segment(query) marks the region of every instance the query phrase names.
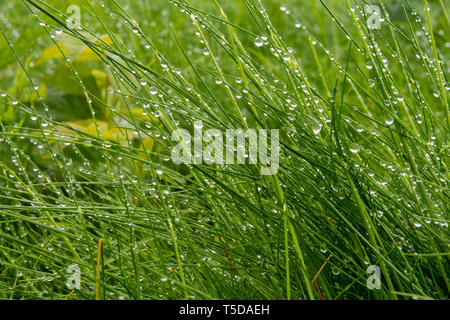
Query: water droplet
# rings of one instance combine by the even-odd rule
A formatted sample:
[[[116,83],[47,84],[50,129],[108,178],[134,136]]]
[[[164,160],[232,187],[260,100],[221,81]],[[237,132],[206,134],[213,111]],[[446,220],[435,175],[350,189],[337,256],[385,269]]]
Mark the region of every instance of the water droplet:
[[[340,269],[337,267],[332,267],[332,273],[335,275],[339,275],[340,273]]]
[[[351,144],[353,145],[350,145],[349,149],[352,153],[356,153],[355,154],[359,152],[360,150],[359,146],[356,144]]]
[[[264,41],[260,38],[259,37],[255,39],[255,45],[258,47],[262,47],[264,45]]]
[[[394,123],[394,119],[390,116],[385,120],[385,124],[389,126],[393,124]]]
[[[312,130],[315,135],[318,135],[321,131],[323,127],[323,125],[320,121],[313,119],[310,120],[310,125]]]

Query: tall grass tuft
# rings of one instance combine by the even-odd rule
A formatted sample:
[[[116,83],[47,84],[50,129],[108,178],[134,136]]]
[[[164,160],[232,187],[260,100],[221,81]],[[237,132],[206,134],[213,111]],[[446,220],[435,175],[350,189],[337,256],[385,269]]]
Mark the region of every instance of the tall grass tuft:
[[[449,298],[449,110],[449,20],[444,1],[366,1],[360,0],[279,1],[248,0],[238,1],[152,1],[136,0],[72,1],[80,10],[80,24],[75,23],[66,1],[18,0],[1,4],[0,27],[0,233],[0,299],[441,299]],[[273,176],[261,176],[258,165],[175,165],[171,160],[172,134],[178,128],[193,130],[194,121],[203,121],[204,129],[280,129],[280,170]],[[67,287],[68,267],[75,264],[81,269],[81,289]],[[380,29],[369,28],[366,5],[378,5]],[[381,287],[368,289],[368,266],[380,267]]]

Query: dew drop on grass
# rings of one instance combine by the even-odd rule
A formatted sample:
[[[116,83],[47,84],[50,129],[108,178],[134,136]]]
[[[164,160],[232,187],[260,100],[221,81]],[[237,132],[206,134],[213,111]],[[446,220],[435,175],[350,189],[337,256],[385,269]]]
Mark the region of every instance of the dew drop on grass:
[[[150,94],[155,95],[157,94],[157,89],[155,87],[151,87],[150,90]]]
[[[255,45],[258,47],[262,47],[264,45],[264,41],[260,38],[258,36],[255,40]]]
[[[349,149],[352,153],[356,153],[355,154],[359,152],[360,149],[358,145],[356,144],[351,144],[353,145],[350,145]]]
[[[321,123],[317,122],[313,127],[312,129],[314,134],[317,135],[321,132],[322,128],[323,127]]]
[[[333,267],[332,270],[333,275],[339,275],[340,273],[340,269],[337,267]]]
[[[322,123],[320,121],[313,119],[310,120],[310,125],[312,130],[315,135],[318,135],[321,131],[323,127]]]
[[[389,126],[393,124],[394,123],[394,119],[390,116],[385,120],[385,124]]]
[[[289,53],[285,53],[284,55],[283,53],[283,60],[287,62],[290,61],[291,58]]]

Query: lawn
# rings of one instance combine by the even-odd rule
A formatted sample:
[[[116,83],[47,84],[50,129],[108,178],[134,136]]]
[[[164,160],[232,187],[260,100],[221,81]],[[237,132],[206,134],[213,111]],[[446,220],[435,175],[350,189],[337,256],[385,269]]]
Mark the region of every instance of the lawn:
[[[450,31],[449,0],[182,0],[10,0],[0,2],[0,299],[114,300],[285,299],[359,300],[364,299],[448,299],[450,290],[449,175]]]

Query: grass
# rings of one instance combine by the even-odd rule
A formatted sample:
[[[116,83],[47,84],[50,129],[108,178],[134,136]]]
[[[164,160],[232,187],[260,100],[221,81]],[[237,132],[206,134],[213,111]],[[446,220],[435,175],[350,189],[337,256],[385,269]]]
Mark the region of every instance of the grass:
[[[72,0],[81,10],[81,27],[74,26],[67,12],[67,1],[18,0],[0,4],[0,267],[0,299],[448,299],[449,291],[449,91],[449,24],[446,1],[288,1],[184,1],[105,0],[99,3]],[[175,165],[171,160],[172,132],[178,128],[192,129],[196,120],[202,120],[206,129],[251,128],[280,129],[280,170],[275,176],[261,176],[257,165]],[[383,17],[380,29],[368,29],[365,4],[378,4]],[[379,265],[382,276],[380,290],[367,289],[368,265]],[[81,270],[81,290],[67,288],[67,268],[75,263]]]

